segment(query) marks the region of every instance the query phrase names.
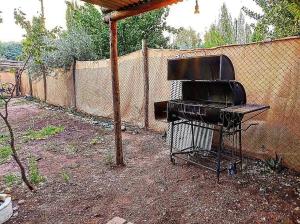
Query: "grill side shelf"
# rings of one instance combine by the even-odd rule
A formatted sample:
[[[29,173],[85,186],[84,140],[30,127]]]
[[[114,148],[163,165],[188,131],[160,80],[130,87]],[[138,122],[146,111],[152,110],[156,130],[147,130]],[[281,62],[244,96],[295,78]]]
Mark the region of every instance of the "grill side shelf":
[[[244,115],[250,113],[256,112],[259,111],[266,110],[270,109],[270,106],[266,105],[252,104],[244,104],[246,105],[241,105],[228,107],[220,110],[222,111],[220,112],[230,113],[234,113]]]

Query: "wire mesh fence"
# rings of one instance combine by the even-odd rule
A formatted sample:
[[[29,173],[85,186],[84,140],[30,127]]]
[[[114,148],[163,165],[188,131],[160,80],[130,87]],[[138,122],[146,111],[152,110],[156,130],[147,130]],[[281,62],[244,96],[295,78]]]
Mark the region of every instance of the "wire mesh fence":
[[[172,96],[172,88],[178,84],[167,81],[167,60],[173,58],[223,54],[229,57],[235,69],[236,80],[242,83],[246,90],[248,103],[266,104],[271,106],[270,110],[251,121],[260,124],[249,129],[243,136],[243,148],[246,152],[259,158],[274,157],[276,153],[282,156],[285,163],[288,167],[300,170],[300,71],[300,37],[295,37],[268,42],[244,45],[228,46],[210,49],[184,50],[149,49],[148,57],[149,69],[149,125],[151,129],[158,131],[164,131],[168,129],[167,123],[154,120],[154,102],[169,100]],[[75,74],[75,95],[77,109],[90,114],[113,118],[112,90],[110,66],[109,60],[102,60],[93,62],[77,62]],[[143,127],[144,121],[144,78],[143,73],[144,63],[142,51],[138,51],[119,58],[119,68],[122,120]],[[73,88],[60,86],[56,90],[53,85],[52,91],[57,91],[55,98],[66,97],[66,92]],[[60,106],[71,106],[72,99],[68,105],[60,105],[63,101],[56,100]],[[38,95],[39,88],[36,88],[34,95]],[[72,82],[65,81],[65,85],[71,85]],[[51,103],[56,104],[54,98]],[[33,85],[40,86],[37,82]],[[46,83],[51,82],[49,78]]]

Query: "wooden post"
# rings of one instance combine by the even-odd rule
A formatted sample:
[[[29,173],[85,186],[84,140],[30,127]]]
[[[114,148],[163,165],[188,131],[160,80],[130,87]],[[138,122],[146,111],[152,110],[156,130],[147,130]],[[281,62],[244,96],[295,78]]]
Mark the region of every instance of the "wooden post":
[[[30,75],[28,71],[27,76],[28,74],[29,88],[30,88],[29,91],[30,96],[33,97],[33,91],[32,80],[31,73]]]
[[[73,57],[72,69],[72,73],[73,89],[73,93],[74,103],[74,107],[77,108],[76,95],[76,59],[77,58]]]
[[[143,68],[144,78],[144,127],[147,131],[149,127],[149,70],[148,53],[147,41],[142,39],[142,46],[143,60],[143,64],[144,70]]]
[[[111,64],[112,86],[113,105],[114,113],[114,126],[115,138],[116,160],[116,164],[119,165],[124,165],[123,157],[122,144],[121,122],[120,103],[119,79],[118,68],[118,58],[117,37],[117,22],[115,21],[111,21],[110,19],[109,23],[110,27],[110,56]]]
[[[15,87],[16,85],[15,89],[15,93],[17,97],[20,95],[20,86],[21,80],[18,79],[18,71],[16,71],[15,74]]]

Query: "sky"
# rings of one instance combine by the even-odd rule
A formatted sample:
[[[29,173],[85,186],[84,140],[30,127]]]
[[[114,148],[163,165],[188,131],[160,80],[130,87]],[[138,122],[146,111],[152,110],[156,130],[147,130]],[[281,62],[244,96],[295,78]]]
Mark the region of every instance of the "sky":
[[[199,0],[200,14],[194,14],[195,0],[183,0],[183,2],[170,6],[170,13],[166,23],[175,27],[191,27],[202,35],[203,35],[210,25],[217,20],[220,10],[221,5],[225,2],[233,18],[237,17],[243,5],[260,13],[260,8],[255,4],[253,0]],[[0,26],[0,41],[6,42],[7,41],[20,41],[24,32],[21,28],[14,23],[14,18],[13,13],[15,8],[19,8],[26,13],[28,19],[31,19],[35,15],[39,15],[40,3],[38,0],[8,0],[10,1],[0,0],[0,11],[2,11],[1,15],[3,22]],[[46,26],[50,29],[59,26],[65,29],[65,13],[66,7],[65,0],[44,0],[44,4],[46,21]],[[247,22],[253,22],[249,18]]]

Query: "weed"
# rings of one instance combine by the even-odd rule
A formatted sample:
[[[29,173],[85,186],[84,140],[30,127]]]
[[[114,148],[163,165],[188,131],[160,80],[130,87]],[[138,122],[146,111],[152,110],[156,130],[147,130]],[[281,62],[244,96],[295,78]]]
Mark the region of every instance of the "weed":
[[[5,185],[7,185],[9,187],[14,186],[12,185],[19,184],[20,182],[20,178],[15,174],[6,174],[8,175],[4,175],[4,179]]]
[[[9,146],[3,146],[5,147],[1,147],[0,150],[0,164],[2,164],[6,162],[11,158],[12,152],[11,147]]]
[[[65,150],[65,152],[69,155],[75,155],[78,151],[76,143],[72,143],[68,144]]]
[[[280,155],[279,157],[277,153],[276,154],[275,159],[273,158],[267,159],[265,162],[265,164],[268,170],[275,171],[273,172],[279,173],[281,172],[283,168],[282,163],[282,158]]]
[[[9,138],[7,135],[1,133],[0,136],[0,144],[6,144],[8,142]]]
[[[113,156],[111,152],[112,151],[110,151],[106,153],[105,160],[105,165],[112,166],[113,164]]]
[[[45,177],[42,176],[39,171],[38,166],[36,159],[36,158],[31,156],[29,159],[29,176],[30,182],[37,185],[38,184],[44,181],[45,181]]]
[[[92,145],[95,145],[100,143],[104,140],[100,137],[98,136],[94,138],[90,141],[91,146]]]
[[[70,175],[65,171],[62,171],[61,176],[63,180],[67,183],[69,183],[70,179]]]
[[[26,133],[24,137],[26,141],[33,140],[40,140],[49,138],[49,137],[62,132],[64,131],[64,127],[60,126],[54,126],[50,125],[46,127],[45,127],[40,130],[36,131],[32,130],[30,130]]]

